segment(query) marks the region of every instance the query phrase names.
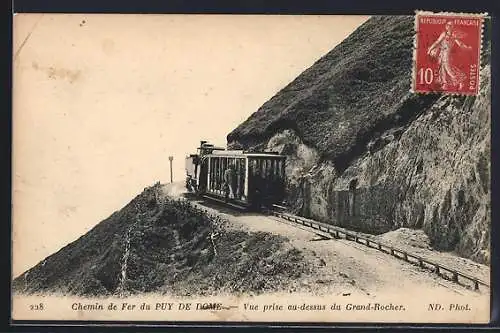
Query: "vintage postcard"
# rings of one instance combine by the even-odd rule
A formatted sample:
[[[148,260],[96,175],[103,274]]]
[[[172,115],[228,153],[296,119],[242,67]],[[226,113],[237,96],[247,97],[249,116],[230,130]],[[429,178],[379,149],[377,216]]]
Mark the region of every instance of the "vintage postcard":
[[[433,13],[418,11],[412,16],[387,16],[19,14],[14,16],[13,57],[13,118],[12,319],[20,324],[35,320],[61,321],[228,322],[358,323],[363,322],[408,323],[487,323],[490,318],[490,150],[491,146],[490,19],[486,13]]]

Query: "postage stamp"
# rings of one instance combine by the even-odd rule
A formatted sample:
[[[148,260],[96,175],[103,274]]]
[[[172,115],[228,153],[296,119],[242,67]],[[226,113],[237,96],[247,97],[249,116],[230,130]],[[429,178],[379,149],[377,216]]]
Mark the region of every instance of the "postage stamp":
[[[437,13],[418,11],[415,17],[414,65],[412,79],[412,91],[419,93],[430,93],[435,92],[439,93],[465,95],[477,95],[479,87],[479,75],[481,52],[481,43],[484,14],[442,13]]]

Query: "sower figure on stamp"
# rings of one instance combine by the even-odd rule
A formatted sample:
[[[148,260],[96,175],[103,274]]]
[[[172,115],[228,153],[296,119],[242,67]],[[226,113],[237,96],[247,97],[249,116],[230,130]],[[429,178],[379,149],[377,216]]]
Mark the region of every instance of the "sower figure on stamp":
[[[459,90],[462,89],[464,82],[466,78],[466,74],[457,67],[452,64],[452,50],[455,44],[459,46],[462,49],[470,50],[472,46],[465,45],[460,39],[466,36],[464,33],[459,31],[454,30],[452,21],[448,21],[445,26],[445,31],[443,31],[435,42],[428,49],[427,54],[438,59],[439,67],[438,79],[443,89],[447,89],[448,83],[458,87]]]

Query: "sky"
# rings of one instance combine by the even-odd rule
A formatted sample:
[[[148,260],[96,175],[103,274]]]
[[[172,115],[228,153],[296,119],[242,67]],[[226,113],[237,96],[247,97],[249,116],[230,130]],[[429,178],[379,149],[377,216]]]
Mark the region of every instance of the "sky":
[[[14,16],[13,58],[13,275],[16,276],[85,233],[102,220],[125,205],[146,187],[156,183],[169,181],[169,156],[173,156],[173,181],[184,181],[184,156],[195,152],[200,140],[206,140],[225,147],[227,135],[282,88],[334,47],[366,20],[367,16],[284,16],[186,15],[18,14]]]

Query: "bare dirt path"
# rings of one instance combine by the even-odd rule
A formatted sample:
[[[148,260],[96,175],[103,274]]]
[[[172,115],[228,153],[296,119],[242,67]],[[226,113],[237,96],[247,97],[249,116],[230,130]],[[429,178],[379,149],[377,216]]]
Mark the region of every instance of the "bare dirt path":
[[[489,289],[484,287],[478,292],[473,291],[435,276],[432,272],[427,271],[378,251],[350,241],[334,239],[330,240],[323,239],[310,230],[279,218],[253,213],[242,213],[203,201],[194,201],[194,204],[212,214],[217,214],[228,221],[227,227],[245,231],[256,232],[261,231],[283,236],[289,239],[289,245],[302,251],[307,260],[316,266],[315,273],[301,279],[300,284],[321,294],[339,295],[362,294],[369,297],[391,294],[403,295],[408,294],[424,296],[429,295],[440,295],[440,297],[463,295],[468,297],[489,299]],[[183,192],[182,185],[170,184],[163,189],[166,194],[178,198]]]

